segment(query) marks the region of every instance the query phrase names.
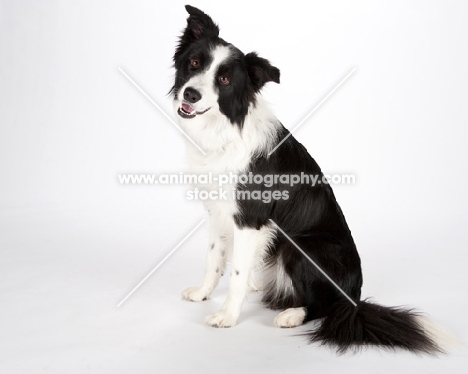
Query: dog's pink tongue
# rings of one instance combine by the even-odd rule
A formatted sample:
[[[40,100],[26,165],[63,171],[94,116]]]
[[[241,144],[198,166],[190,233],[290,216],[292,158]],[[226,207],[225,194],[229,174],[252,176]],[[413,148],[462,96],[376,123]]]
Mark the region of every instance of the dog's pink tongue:
[[[192,113],[194,110],[194,108],[188,104],[186,103],[182,103],[182,106],[183,110],[187,112],[188,113]]]

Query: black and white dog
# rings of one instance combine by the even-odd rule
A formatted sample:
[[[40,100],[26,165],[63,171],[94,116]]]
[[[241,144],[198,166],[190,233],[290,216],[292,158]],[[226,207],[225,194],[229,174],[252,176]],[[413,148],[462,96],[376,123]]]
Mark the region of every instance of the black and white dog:
[[[214,290],[226,266],[227,256],[231,257],[232,267],[228,297],[221,310],[207,317],[205,323],[217,327],[230,327],[236,324],[246,295],[252,285],[252,270],[261,266],[263,301],[269,308],[281,310],[273,322],[280,327],[294,327],[311,320],[322,319],[318,327],[309,333],[311,341],[319,341],[336,347],[341,351],[364,345],[376,345],[388,348],[402,347],[409,350],[434,353],[442,350],[427,328],[423,317],[407,309],[386,307],[361,300],[362,275],[359,255],[344,216],[328,183],[285,185],[278,182],[271,186],[259,185],[246,182],[228,186],[236,191],[285,191],[289,198],[272,200],[267,203],[262,200],[231,198],[225,201],[213,200],[205,202],[210,218],[210,235],[205,277],[202,286],[185,289],[182,294],[185,299],[196,301],[206,300]],[[246,54],[219,37],[219,28],[208,15],[194,7],[185,6],[190,15],[174,55],[175,81],[172,91],[175,111],[181,127],[207,154],[201,153],[193,144],[188,143],[189,161],[192,173],[252,173],[256,175],[289,175],[305,173],[322,176],[321,169],[307,151],[282,125],[264,102],[259,92],[267,82],[280,83],[280,71],[254,52]],[[291,238],[354,302],[349,301],[291,242]],[[217,189],[215,184],[197,186],[206,190]],[[270,156],[269,154],[286,136],[287,138]]]

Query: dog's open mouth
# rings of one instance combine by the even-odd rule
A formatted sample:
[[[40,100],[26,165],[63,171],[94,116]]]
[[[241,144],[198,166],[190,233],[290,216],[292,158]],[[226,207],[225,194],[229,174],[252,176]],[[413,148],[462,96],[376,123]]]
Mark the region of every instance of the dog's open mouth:
[[[207,108],[206,110],[199,112],[195,111],[195,110],[190,104],[183,102],[179,108],[178,110],[178,114],[183,118],[190,119],[188,118],[193,118],[197,115],[200,115],[205,113],[211,108]]]

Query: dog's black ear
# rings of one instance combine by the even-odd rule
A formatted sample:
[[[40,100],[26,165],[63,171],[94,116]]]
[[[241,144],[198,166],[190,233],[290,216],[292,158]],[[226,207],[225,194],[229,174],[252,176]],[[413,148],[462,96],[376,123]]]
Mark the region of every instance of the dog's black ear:
[[[205,37],[218,37],[219,33],[219,28],[207,14],[197,8],[193,7],[189,5],[184,6],[190,15],[187,21],[188,24],[184,34],[188,32],[192,38],[196,40]]]
[[[187,26],[180,38],[174,57],[174,62],[178,58],[191,43],[202,38],[216,38],[219,34],[219,28],[207,14],[195,7],[188,5],[184,6],[189,14],[187,21]]]
[[[271,65],[268,60],[260,57],[254,51],[245,55],[245,61],[248,74],[253,85],[256,91],[259,91],[267,82],[272,81],[276,83],[280,83],[280,73],[279,69]]]

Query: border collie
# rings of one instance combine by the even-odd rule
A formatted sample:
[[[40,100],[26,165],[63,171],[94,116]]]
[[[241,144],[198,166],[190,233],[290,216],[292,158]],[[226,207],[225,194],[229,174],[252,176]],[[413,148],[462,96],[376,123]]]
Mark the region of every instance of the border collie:
[[[193,301],[205,301],[214,290],[225,270],[227,258],[231,257],[232,267],[228,297],[221,310],[206,317],[206,323],[215,327],[230,327],[236,325],[246,293],[253,287],[253,270],[261,268],[263,300],[267,307],[281,311],[273,321],[277,327],[295,327],[312,320],[321,320],[317,327],[308,334],[311,341],[318,341],[337,348],[340,352],[366,345],[375,345],[386,348],[402,348],[416,352],[436,353],[443,351],[427,328],[422,316],[408,309],[388,307],[361,300],[362,275],[359,255],[344,216],[328,183],[287,185],[277,182],[270,186],[237,182],[227,187],[236,191],[286,191],[289,199],[278,199],[267,202],[257,199],[239,199],[235,193],[230,199],[204,201],[210,217],[210,234],[204,281],[201,286],[188,288],[182,292],[183,298]],[[322,176],[321,169],[307,151],[281,124],[262,99],[260,91],[267,82],[280,83],[280,70],[253,52],[245,54],[237,48],[219,37],[219,28],[208,15],[193,6],[185,6],[189,14],[187,24],[174,53],[175,83],[171,90],[174,101],[174,108],[181,127],[207,154],[201,152],[192,144],[187,142],[189,163],[193,173],[252,173],[256,175],[291,175],[304,173]],[[207,184],[196,187],[210,191],[219,186]],[[335,285],[319,271],[318,266],[334,281]],[[269,156],[271,151],[283,140],[282,144]],[[292,240],[309,258],[299,251]]]

